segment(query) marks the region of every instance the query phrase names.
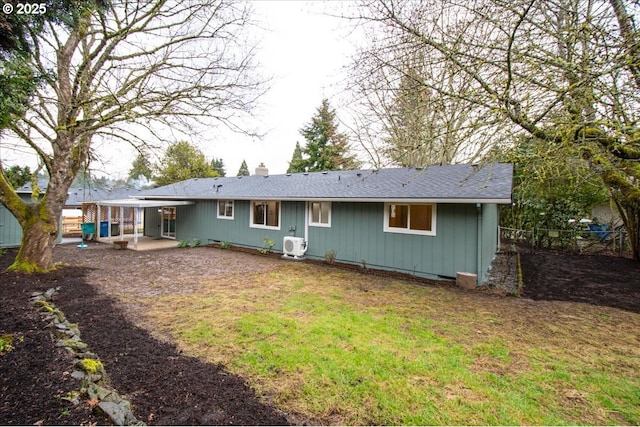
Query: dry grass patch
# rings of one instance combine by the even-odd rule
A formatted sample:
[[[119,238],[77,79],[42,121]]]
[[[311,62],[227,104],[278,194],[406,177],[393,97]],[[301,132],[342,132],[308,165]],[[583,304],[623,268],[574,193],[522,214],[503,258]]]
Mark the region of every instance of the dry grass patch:
[[[254,387],[282,408],[301,414],[320,424],[640,424],[640,315],[619,310],[571,303],[539,302],[466,292],[453,288],[428,286],[304,264],[281,263],[275,271],[201,279],[192,294],[141,296],[147,317],[160,332],[170,334],[183,350],[212,362],[225,364],[229,369],[247,377]]]

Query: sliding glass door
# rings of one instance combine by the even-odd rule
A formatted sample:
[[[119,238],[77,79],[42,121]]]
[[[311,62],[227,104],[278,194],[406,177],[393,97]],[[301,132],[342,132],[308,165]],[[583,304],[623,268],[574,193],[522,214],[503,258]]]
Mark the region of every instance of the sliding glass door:
[[[176,207],[162,207],[162,218],[161,237],[166,238],[170,238],[175,239],[176,235],[175,231],[176,229]]]

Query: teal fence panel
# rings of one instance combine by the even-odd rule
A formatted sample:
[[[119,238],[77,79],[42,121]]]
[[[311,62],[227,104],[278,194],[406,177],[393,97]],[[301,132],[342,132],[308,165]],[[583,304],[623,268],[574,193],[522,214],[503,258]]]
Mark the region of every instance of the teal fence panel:
[[[21,243],[22,233],[22,228],[11,212],[0,204],[0,247],[19,247]]]

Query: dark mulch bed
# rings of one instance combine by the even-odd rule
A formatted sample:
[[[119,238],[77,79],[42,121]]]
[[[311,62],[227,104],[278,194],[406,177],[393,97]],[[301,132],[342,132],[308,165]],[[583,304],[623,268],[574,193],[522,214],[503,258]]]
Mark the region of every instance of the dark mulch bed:
[[[589,255],[571,254],[548,250],[539,250],[535,252],[521,252],[521,261],[523,277],[523,289],[522,296],[536,300],[554,300],[579,302],[612,307],[634,312],[640,313],[640,262],[625,258],[605,255]]]
[[[94,414],[91,407],[84,402],[77,406],[61,398],[78,389],[78,381],[70,377],[73,366],[71,357],[60,349],[55,347],[50,332],[29,301],[31,292],[39,290],[43,291],[64,283],[65,286],[82,286],[82,280],[60,271],[45,275],[34,275],[27,278],[0,272],[0,335],[12,334],[14,349],[0,356],[0,425],[32,425],[36,424],[57,425],[63,424],[74,425],[96,423],[105,425],[107,420]],[[13,257],[10,253],[0,257],[0,270],[4,270]]]
[[[72,359],[55,346],[48,330],[29,302],[31,292],[61,286],[60,290],[53,302],[64,312],[68,319],[79,323],[82,338],[101,359],[109,376],[113,387],[133,404],[134,415],[141,421],[154,425],[287,425],[286,417],[273,408],[261,402],[241,378],[225,371],[223,367],[202,362],[197,359],[182,355],[174,346],[157,340],[125,319],[115,301],[100,294],[84,280],[86,270],[75,267],[66,267],[48,275],[20,275],[4,272],[0,274],[0,294],[3,308],[0,312],[0,334],[11,333],[19,336],[12,351],[0,356],[0,387],[2,398],[0,409],[0,424],[34,425],[34,423],[75,425],[93,423],[108,424],[108,420],[95,415],[87,402],[76,406],[59,398],[78,388],[78,382],[68,376],[72,369]],[[0,257],[0,270],[4,270],[13,259],[15,252]]]

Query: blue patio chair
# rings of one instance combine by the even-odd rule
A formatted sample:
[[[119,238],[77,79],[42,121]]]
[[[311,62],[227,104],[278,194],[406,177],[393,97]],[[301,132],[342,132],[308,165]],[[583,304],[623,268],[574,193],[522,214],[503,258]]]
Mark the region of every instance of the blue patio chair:
[[[608,224],[589,224],[588,226],[590,231],[600,240],[603,242],[607,242],[611,240],[613,232],[608,231]]]

